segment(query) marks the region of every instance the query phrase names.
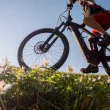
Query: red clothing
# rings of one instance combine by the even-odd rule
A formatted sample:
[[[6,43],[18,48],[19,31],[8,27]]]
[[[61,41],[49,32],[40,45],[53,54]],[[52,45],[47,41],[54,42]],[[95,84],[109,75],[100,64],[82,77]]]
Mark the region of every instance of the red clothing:
[[[109,29],[110,27],[110,12],[104,12],[102,13],[94,14],[92,15],[99,24],[103,27],[105,31]],[[98,32],[97,30],[92,30],[93,35],[94,34]]]
[[[96,22],[100,24],[103,28],[105,31],[109,29],[110,25],[110,12],[107,12],[106,9],[105,9],[100,6],[96,4],[90,3],[92,2],[84,1],[83,0],[82,4],[84,11],[84,13],[85,17],[92,16],[95,18]],[[93,30],[92,32],[93,34],[97,34],[99,32],[97,30]]]
[[[110,27],[110,12],[104,12],[100,13],[91,15],[95,18],[95,20],[101,25],[109,25]]]
[[[82,4],[84,12],[85,17],[87,17],[91,15],[101,13],[99,12],[104,12],[106,10],[100,6],[96,4],[91,3],[93,2],[86,1],[82,1]]]

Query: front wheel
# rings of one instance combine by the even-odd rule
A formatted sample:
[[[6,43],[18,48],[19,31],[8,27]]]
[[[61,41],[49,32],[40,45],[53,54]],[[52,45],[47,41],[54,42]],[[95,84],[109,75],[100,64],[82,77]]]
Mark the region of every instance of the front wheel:
[[[54,29],[46,28],[42,29],[40,29],[33,32],[26,37],[22,42],[19,47],[18,52],[18,62],[21,67],[23,66],[30,69],[35,65],[39,66],[37,67],[42,67],[51,68],[56,70],[60,68],[63,65],[67,58],[69,53],[69,44],[67,39],[61,32],[57,31],[52,35],[53,31],[54,33]],[[47,46],[44,47],[46,48],[42,50],[41,51],[41,47],[45,42],[48,38],[49,36],[53,35],[51,36],[53,36],[50,41],[50,43],[56,39],[56,37],[58,38],[49,49],[46,49],[47,48],[49,44],[49,41],[47,45]]]

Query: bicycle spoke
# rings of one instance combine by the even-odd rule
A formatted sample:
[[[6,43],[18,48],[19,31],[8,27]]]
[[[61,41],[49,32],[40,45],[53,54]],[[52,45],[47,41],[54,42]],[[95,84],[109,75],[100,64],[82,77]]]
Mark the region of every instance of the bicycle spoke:
[[[28,64],[30,64],[27,62],[31,61],[32,57],[33,56],[29,57],[27,57],[29,58],[24,61]]]
[[[49,53],[52,57],[53,56],[54,59],[58,60],[55,56]]]
[[[61,57],[59,56],[56,54],[55,55],[56,51],[55,53],[49,52],[50,53],[56,56]]]
[[[31,63],[35,57],[31,57],[30,63],[29,61],[28,64],[32,64]],[[34,54],[33,56],[35,56]]]
[[[52,31],[49,30],[51,29],[47,29],[51,32],[46,31],[47,32],[43,32],[36,34],[35,32],[32,34],[30,34],[34,36],[29,36],[32,38],[25,40],[24,41],[24,45],[22,54],[22,58],[24,62],[23,64],[24,64],[28,67],[32,68],[35,64],[39,65],[39,67],[45,66],[49,68],[50,67],[54,66],[59,60],[60,62],[60,57],[61,59],[64,53],[64,41],[59,36],[55,34],[55,35],[52,34]],[[45,47],[41,48],[41,47],[50,36],[52,37],[51,38],[47,43],[46,41],[47,45],[46,43]],[[44,62],[46,60],[48,61],[48,65],[45,65]],[[49,43],[50,44],[52,44],[50,48],[48,48]],[[53,41],[56,39],[56,40],[54,43]],[[57,37],[58,39],[55,38]],[[54,35],[52,36],[50,35]]]
[[[54,63],[49,57],[45,55],[47,58],[48,59],[52,62],[53,62],[54,65]]]

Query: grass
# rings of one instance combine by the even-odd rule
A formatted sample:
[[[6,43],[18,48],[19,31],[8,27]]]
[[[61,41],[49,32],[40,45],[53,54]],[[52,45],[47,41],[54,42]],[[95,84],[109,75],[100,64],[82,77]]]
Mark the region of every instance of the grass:
[[[107,75],[90,75],[71,73],[56,72],[52,70],[47,70],[43,71],[40,69],[33,69],[29,71],[24,71],[24,69],[18,68],[13,66],[13,67],[10,66],[9,68],[0,74],[0,80],[4,80],[7,84],[13,84],[13,87],[9,89],[6,93],[1,95],[3,101],[5,106],[6,110],[110,110],[110,77]],[[3,110],[2,104],[0,103],[1,110]]]

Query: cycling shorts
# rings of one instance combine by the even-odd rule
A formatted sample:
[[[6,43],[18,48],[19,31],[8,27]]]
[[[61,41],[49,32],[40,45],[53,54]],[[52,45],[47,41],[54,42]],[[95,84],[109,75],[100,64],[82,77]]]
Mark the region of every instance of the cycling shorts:
[[[100,13],[91,15],[95,18],[95,20],[101,25],[109,25],[110,27],[110,12],[104,12]]]

